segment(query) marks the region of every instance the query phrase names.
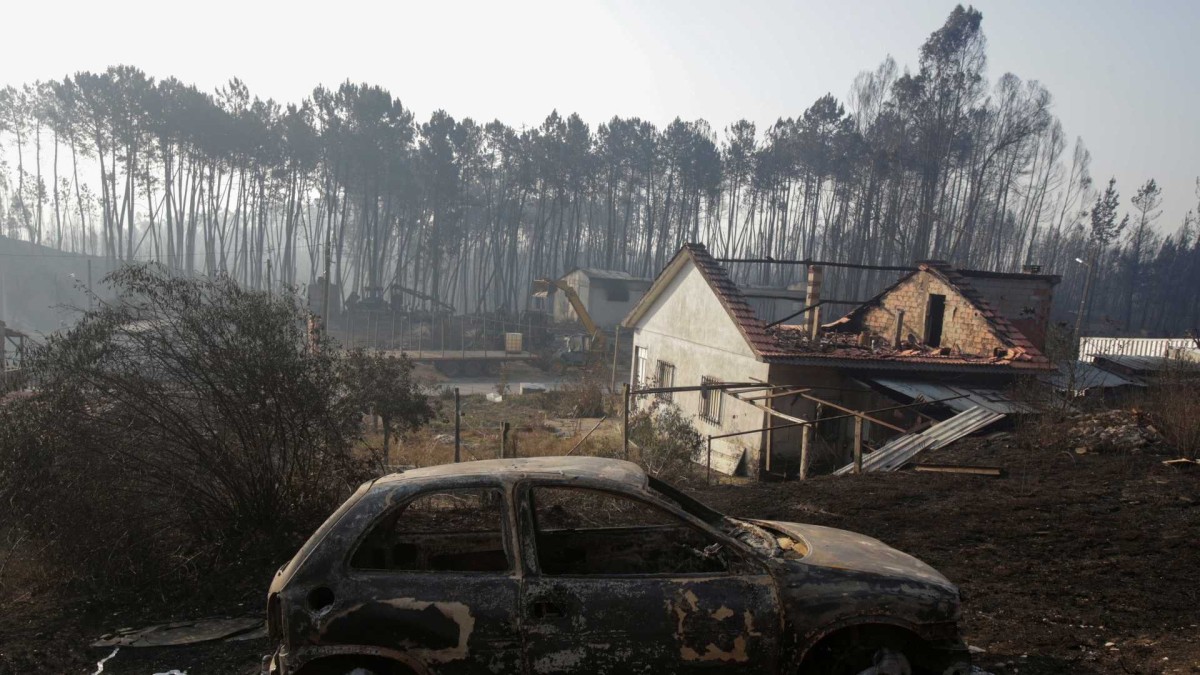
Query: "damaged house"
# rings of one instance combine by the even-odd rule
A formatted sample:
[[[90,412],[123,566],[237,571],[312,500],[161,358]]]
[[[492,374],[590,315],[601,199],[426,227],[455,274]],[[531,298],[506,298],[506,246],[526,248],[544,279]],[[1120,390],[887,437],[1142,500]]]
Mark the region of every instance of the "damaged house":
[[[864,470],[887,470],[901,466],[923,449],[939,447],[1024,409],[1006,393],[1021,379],[1055,369],[1043,352],[1056,277],[1032,272],[1017,274],[955,269],[941,261],[921,262],[883,291],[835,321],[819,325],[821,267],[811,265],[805,305],[796,316],[769,324],[758,316],[745,295],[703,245],[688,244],[669,262],[622,324],[633,333],[632,385],[639,406],[649,405],[651,395],[671,399],[711,441],[700,461],[725,474],[782,477],[849,468],[858,451]]]

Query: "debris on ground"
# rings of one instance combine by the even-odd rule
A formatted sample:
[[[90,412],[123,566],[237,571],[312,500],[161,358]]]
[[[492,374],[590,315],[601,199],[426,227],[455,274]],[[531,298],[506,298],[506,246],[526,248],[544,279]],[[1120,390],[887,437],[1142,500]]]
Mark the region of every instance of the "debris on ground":
[[[1078,455],[1094,452],[1135,451],[1162,443],[1162,434],[1137,410],[1109,410],[1105,412],[1081,414],[1068,418],[1064,423],[1060,437],[1046,439],[1044,443],[1069,447]]]
[[[225,618],[184,621],[161,624],[139,629],[123,628],[92,643],[91,647],[155,647],[187,645],[223,639],[252,639],[265,636],[265,625],[262,617],[243,617],[241,618]]]

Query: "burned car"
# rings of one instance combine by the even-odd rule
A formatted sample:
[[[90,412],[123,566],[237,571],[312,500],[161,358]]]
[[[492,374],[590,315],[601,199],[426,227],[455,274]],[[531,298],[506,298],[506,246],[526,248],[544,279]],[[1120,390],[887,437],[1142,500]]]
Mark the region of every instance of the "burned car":
[[[685,673],[718,671],[895,675],[970,672],[969,659],[958,632],[959,592],[933,568],[876,540],[850,532],[809,525],[732,518],[713,511],[627,461],[562,457],[482,461],[429,467],[384,477],[362,486],[276,575],[268,594],[268,625],[274,653],[264,659],[265,674],[590,673]]]

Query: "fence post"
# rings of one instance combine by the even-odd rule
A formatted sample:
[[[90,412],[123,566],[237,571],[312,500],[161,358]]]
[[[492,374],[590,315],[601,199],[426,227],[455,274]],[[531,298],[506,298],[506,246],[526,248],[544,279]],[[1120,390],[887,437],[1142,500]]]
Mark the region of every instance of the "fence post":
[[[631,396],[629,383],[623,383],[623,459],[629,460],[629,416],[630,396]]]
[[[807,477],[809,460],[809,450],[812,426],[807,424],[802,427],[801,444],[801,451],[799,473],[799,479],[804,481]]]
[[[500,451],[499,455],[501,459],[506,458],[507,452],[507,446],[510,427],[509,421],[503,421],[501,429],[501,434]]]
[[[454,449],[454,462],[458,464],[461,460],[461,414],[460,391],[458,387],[454,387],[455,424]]]
[[[853,452],[854,474],[862,474],[862,446],[863,418],[856,415],[854,423],[854,441]]]

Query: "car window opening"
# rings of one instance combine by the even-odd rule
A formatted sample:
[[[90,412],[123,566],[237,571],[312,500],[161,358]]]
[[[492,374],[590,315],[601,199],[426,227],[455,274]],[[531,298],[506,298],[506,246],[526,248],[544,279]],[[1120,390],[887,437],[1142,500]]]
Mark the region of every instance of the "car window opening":
[[[358,569],[433,572],[507,572],[512,568],[504,546],[503,527],[503,496],[497,488],[443,490],[422,494],[385,516],[362,542],[351,558],[351,566]]]
[[[718,574],[729,572],[728,554],[719,542],[671,513],[651,504],[615,494],[578,488],[552,487],[534,487],[531,492],[539,567],[545,575],[579,575],[598,576]]]

